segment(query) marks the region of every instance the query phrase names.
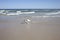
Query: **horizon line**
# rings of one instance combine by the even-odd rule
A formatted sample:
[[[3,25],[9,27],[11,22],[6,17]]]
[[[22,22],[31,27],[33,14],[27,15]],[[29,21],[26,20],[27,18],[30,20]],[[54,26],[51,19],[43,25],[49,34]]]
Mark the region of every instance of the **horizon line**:
[[[0,8],[0,10],[5,9],[60,9],[60,8]]]

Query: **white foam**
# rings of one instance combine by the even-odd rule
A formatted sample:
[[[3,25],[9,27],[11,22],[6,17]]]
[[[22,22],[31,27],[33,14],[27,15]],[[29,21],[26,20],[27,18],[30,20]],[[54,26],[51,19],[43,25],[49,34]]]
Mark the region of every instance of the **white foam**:
[[[6,15],[5,14],[7,13],[2,13],[6,10],[0,10],[0,14]]]
[[[2,13],[4,15],[7,13]]]
[[[34,11],[32,12],[22,12],[22,14],[31,14],[36,13]]]
[[[2,13],[6,10],[0,10],[1,14]]]
[[[21,11],[17,11],[16,13],[10,13],[6,15],[17,15],[22,14]]]
[[[44,15],[53,15],[60,14],[60,11],[52,13],[47,13]]]
[[[6,15],[15,15],[26,14],[31,14],[36,12],[24,12],[18,11],[15,13],[9,13]]]
[[[17,11],[17,14],[22,14],[22,12],[21,11]]]
[[[8,13],[10,14],[6,14],[9,15],[20,15],[17,13]]]

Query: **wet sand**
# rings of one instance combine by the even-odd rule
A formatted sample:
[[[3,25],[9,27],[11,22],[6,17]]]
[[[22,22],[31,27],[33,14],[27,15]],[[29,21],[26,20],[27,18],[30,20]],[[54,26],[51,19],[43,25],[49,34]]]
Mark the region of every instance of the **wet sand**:
[[[0,16],[0,40],[60,40],[60,17],[50,18],[52,17],[48,18],[44,18],[36,17],[31,17],[31,22],[32,23],[28,24],[23,23],[23,21],[25,18],[26,17],[16,16]]]

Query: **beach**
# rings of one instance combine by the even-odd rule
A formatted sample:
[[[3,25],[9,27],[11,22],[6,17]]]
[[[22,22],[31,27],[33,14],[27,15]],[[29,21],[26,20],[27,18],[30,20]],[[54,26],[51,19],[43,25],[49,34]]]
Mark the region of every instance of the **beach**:
[[[26,16],[31,19],[31,20],[30,24],[26,24],[24,23],[24,19],[27,17],[24,16],[0,16],[0,40],[60,40],[60,17],[43,17],[31,16],[32,17]]]

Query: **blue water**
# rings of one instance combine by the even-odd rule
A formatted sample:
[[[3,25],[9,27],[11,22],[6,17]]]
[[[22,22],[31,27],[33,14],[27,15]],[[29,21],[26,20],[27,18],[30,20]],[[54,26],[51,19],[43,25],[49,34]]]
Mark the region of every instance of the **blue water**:
[[[60,16],[60,9],[4,9],[0,9],[0,12],[3,10],[5,10],[2,12],[7,14],[12,13],[16,13],[17,11],[26,12],[30,12],[34,11],[36,13],[28,14],[30,13],[26,14],[20,14],[20,17],[22,15],[23,16]],[[0,14],[1,14],[2,13],[0,13]],[[49,15],[47,15],[47,14],[48,14]]]

